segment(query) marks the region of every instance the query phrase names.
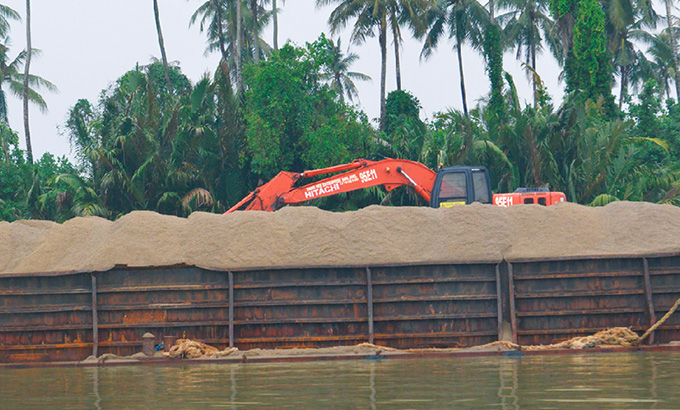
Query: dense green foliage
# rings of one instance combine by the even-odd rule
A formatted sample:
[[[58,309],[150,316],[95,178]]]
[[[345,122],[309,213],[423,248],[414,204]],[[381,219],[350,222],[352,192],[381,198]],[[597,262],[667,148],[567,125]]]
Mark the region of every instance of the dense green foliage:
[[[503,87],[503,41],[501,29],[497,24],[489,24],[485,32],[484,46],[485,54],[487,61],[487,68],[491,89],[489,103],[487,109],[492,122],[492,132],[499,129],[505,120],[505,105],[502,97]]]
[[[573,64],[573,69],[568,86],[569,91],[579,90],[584,98],[596,99],[600,97],[611,98],[612,69],[610,56],[606,46],[605,15],[597,0],[581,0],[574,29]]]
[[[6,220],[10,221],[31,218],[63,221],[77,215],[84,214],[78,208],[79,204],[78,189],[68,182],[66,178],[60,178],[61,175],[76,175],[77,171],[68,161],[65,157],[57,158],[48,153],[44,155],[32,165],[28,163],[25,153],[18,148],[18,135],[4,124],[0,124],[0,187],[0,220]]]
[[[271,17],[263,2],[238,2],[219,0],[202,3],[193,18],[208,35],[208,50],[219,51],[222,58],[214,74],[192,83],[177,65],[168,67],[169,84],[161,63],[132,67],[100,94],[99,101],[75,100],[64,127],[76,156],[76,163],[46,154],[32,165],[18,145],[18,135],[6,124],[3,84],[11,89],[19,78],[22,54],[10,62],[5,45],[0,51],[0,156],[0,220],[38,218],[62,221],[77,215],[94,215],[114,219],[136,209],[185,216],[196,210],[222,212],[281,170],[300,171],[337,165],[358,158],[396,157],[419,161],[434,169],[454,164],[483,165],[490,169],[494,191],[507,192],[522,186],[546,186],[566,193],[569,200],[598,206],[614,200],[639,200],[680,205],[680,104],[669,98],[674,79],[674,38],[668,28],[652,33],[641,29],[654,23],[656,16],[648,0],[550,0],[504,0],[496,3],[501,12],[496,21],[480,2],[439,0],[361,2],[320,0],[316,3],[336,5],[329,23],[334,32],[351,25],[353,43],[362,44],[367,37],[379,36],[383,63],[387,53],[387,35],[392,36],[397,54],[404,26],[424,41],[423,56],[432,55],[447,35],[456,51],[464,110],[449,109],[424,122],[416,95],[399,89],[381,96],[381,123],[373,124],[359,107],[346,103],[358,95],[354,81],[368,80],[368,76],[350,70],[358,55],[344,52],[339,42],[325,36],[303,46],[287,44],[274,51],[259,37]],[[382,187],[315,200],[311,204],[332,210],[349,210],[376,203],[399,205],[423,203],[410,187],[387,192]],[[466,44],[484,56],[491,89],[487,97],[469,110],[465,99],[462,48]],[[563,67],[567,91],[560,106],[554,106],[543,84],[536,58],[547,48]],[[512,48],[524,62],[534,93],[533,104],[521,104],[513,78],[503,70],[503,54]],[[615,105],[612,89],[616,75],[620,84],[620,108]],[[0,18],[0,30],[8,27]],[[381,86],[385,85],[383,64]]]
[[[300,170],[323,167],[346,162],[368,154],[365,149],[367,139],[371,132],[366,119],[342,101],[333,89],[320,81],[324,73],[329,71],[325,45],[316,42],[303,49],[287,45],[276,52],[265,62],[249,66],[244,74],[244,79],[248,87],[245,97],[246,140],[245,153],[254,174],[266,180],[272,177],[281,170]]]
[[[607,108],[606,115],[615,116],[613,97],[611,93],[613,69],[610,50],[607,46],[606,17],[601,4],[596,0],[552,0],[551,10],[556,19],[562,23],[564,31],[573,34],[564,38],[566,58],[564,62],[566,89],[567,93],[574,93],[584,100],[590,99],[594,101],[603,97]]]

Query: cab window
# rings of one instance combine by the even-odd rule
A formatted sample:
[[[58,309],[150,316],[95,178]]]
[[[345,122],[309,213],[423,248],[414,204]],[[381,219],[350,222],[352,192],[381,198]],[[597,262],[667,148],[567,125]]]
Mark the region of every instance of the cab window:
[[[481,171],[473,171],[472,176],[474,186],[475,196],[475,202],[490,203],[492,199],[488,196],[490,191],[487,186],[487,181],[486,174]]]
[[[461,201],[466,202],[467,198],[467,181],[465,173],[461,172],[454,172],[443,175],[439,197],[439,202],[452,202]]]

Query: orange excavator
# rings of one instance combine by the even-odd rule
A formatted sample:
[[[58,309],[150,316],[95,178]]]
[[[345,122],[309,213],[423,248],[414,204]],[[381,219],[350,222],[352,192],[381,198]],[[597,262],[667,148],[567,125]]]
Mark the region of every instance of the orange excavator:
[[[403,186],[410,186],[433,207],[450,207],[461,204],[469,204],[474,202],[489,203],[499,206],[509,206],[519,204],[553,205],[567,200],[562,192],[551,192],[546,188],[521,188],[513,193],[501,194],[492,194],[488,170],[481,166],[456,166],[443,168],[436,172],[420,163],[407,160],[386,158],[378,161],[359,159],[347,164],[299,173],[283,171],[268,182],[257,188],[226,212],[230,213],[240,209],[245,210],[274,211],[288,204],[295,204],[323,197],[379,185],[383,185],[387,191]],[[321,180],[304,185],[298,185],[300,180],[326,174],[337,174]]]

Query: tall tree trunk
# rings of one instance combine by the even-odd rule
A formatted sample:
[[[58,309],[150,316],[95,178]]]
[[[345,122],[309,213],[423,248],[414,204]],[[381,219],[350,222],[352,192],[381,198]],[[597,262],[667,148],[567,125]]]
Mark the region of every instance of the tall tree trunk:
[[[402,90],[401,76],[400,59],[400,47],[399,40],[396,33],[394,33],[394,37],[395,59],[395,64],[396,76],[397,90]]]
[[[384,132],[385,126],[385,90],[387,57],[386,42],[387,27],[386,16],[383,14],[380,27],[379,40],[381,51],[381,72],[380,95],[380,112],[379,129]]]
[[[241,90],[243,88],[241,74],[242,70],[243,42],[243,36],[242,13],[242,0],[236,0],[236,10],[237,22],[236,27],[237,31],[236,36],[236,72],[237,90]]]
[[[396,76],[397,90],[402,90],[401,73],[400,63],[400,59],[399,44],[395,42],[395,62]]]
[[[170,80],[168,64],[164,43],[159,15],[158,5],[157,0],[153,0],[154,14],[159,44],[161,52],[162,60],[164,71],[165,78],[168,90],[168,92],[172,92],[172,85]]]
[[[278,15],[277,0],[272,0],[273,25],[273,45],[275,50],[278,50]]]
[[[221,55],[223,62],[226,62],[228,57],[226,48],[225,43],[226,45],[224,34],[223,26],[222,13],[221,6],[218,0],[212,0],[212,5],[215,10],[217,21],[218,19],[218,38],[220,49]]]
[[[462,46],[462,42],[460,38],[458,38],[457,41],[456,49],[458,61],[458,65],[460,77],[460,81],[461,93],[463,108],[464,115],[466,116],[468,115],[468,111],[466,97],[466,92],[464,76],[462,57],[462,52],[461,50]]]
[[[29,84],[30,66],[32,53],[31,36],[31,29],[30,25],[31,21],[30,0],[26,0],[26,39],[27,43],[26,48],[26,57],[24,70],[23,93],[23,114],[26,146],[29,163],[33,164],[33,154],[30,134],[29,119],[28,96],[29,98]]]
[[[258,23],[258,18],[257,14],[258,8],[258,0],[251,0],[251,9],[253,21],[252,36],[253,58],[254,63],[259,63],[259,46],[258,42],[259,38],[259,34],[257,29]]]
[[[536,47],[535,43],[532,43],[531,48],[531,67],[533,71],[532,74],[532,82],[534,102],[534,107],[536,107],[538,98],[537,91],[538,93],[537,84],[537,80],[536,75],[537,77],[536,65],[537,67],[536,58]]]
[[[620,110],[622,107],[622,105],[624,97],[627,91],[627,70],[623,67],[625,66],[620,66],[621,78],[620,85],[619,108]]]
[[[215,9],[216,17],[218,21],[218,39],[220,48],[221,56],[220,68],[228,83],[231,84],[230,77],[230,71],[229,67],[227,50],[226,49],[222,15],[222,9],[220,4],[218,0],[212,0],[212,4]]]
[[[675,35],[673,27],[672,14],[672,0],[665,0],[665,4],[667,21],[671,45],[672,59],[673,59],[672,63],[675,73],[676,96],[678,101],[680,101],[680,65],[678,61],[678,57],[677,52]]]

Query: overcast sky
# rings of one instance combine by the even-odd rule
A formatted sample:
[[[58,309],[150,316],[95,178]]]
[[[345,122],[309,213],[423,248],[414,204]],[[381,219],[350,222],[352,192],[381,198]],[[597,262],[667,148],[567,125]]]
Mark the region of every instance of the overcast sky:
[[[42,51],[41,56],[32,60],[31,73],[49,80],[59,88],[59,94],[42,93],[50,111],[44,115],[33,105],[30,109],[31,134],[34,152],[37,158],[45,152],[71,157],[68,136],[61,131],[69,109],[82,97],[96,104],[101,91],[138,63],[147,65],[153,57],[160,57],[151,0],[32,0],[32,46]],[[462,109],[456,58],[450,43],[441,43],[439,51],[427,61],[419,61],[419,55],[422,45],[407,34],[402,54],[402,86],[421,100],[424,118],[431,118],[433,113],[450,108]],[[213,72],[219,59],[217,54],[205,56],[205,37],[196,26],[189,27],[190,16],[205,0],[159,0],[160,18],[169,61],[178,61],[183,72],[195,83],[204,73]],[[332,7],[316,9],[314,0],[288,0],[280,11],[280,44],[288,40],[300,45],[314,40],[323,32],[329,33],[326,22]],[[369,39],[364,45],[351,45],[349,50],[361,56],[351,69],[372,76],[373,82],[357,83],[361,106],[371,119],[379,115],[380,55],[377,39]],[[488,81],[481,58],[472,49],[464,52],[465,76],[470,107],[489,91]],[[547,52],[538,60],[538,70],[554,98],[560,98],[564,86],[558,83],[559,68]],[[529,83],[513,53],[506,53],[504,69],[513,75],[523,101],[531,100]],[[20,134],[22,148],[24,139],[21,100],[12,97],[8,102],[10,126]],[[12,22],[10,55],[13,59],[25,46],[25,27],[23,22]],[[387,86],[388,92],[396,88],[394,72],[393,47],[389,47]],[[25,0],[0,1],[25,16]],[[343,48],[347,53],[349,28],[340,34]],[[262,36],[271,44],[271,29]]]

